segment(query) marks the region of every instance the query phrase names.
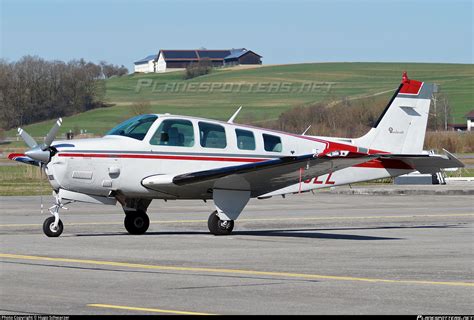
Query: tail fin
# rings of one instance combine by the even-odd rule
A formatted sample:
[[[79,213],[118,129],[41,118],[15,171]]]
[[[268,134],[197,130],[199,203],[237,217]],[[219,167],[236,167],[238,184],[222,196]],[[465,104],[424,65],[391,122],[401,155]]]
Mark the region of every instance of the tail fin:
[[[407,154],[418,154],[422,151],[424,142],[431,99],[434,88],[434,84],[430,84],[414,80],[409,80],[405,71],[402,78],[402,82],[385,109],[372,129],[365,135],[359,138],[352,140],[355,144],[362,147],[394,153]]]

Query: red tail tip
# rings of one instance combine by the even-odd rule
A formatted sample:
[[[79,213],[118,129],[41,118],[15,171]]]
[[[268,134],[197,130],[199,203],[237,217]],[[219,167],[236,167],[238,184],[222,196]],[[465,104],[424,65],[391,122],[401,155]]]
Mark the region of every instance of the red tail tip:
[[[405,70],[402,75],[402,83],[409,83],[410,80],[408,78],[407,73]]]

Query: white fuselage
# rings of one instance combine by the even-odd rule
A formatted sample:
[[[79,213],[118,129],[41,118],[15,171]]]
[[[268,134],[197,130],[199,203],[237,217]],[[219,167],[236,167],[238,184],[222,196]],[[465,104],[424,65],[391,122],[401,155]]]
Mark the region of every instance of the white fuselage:
[[[290,156],[325,153],[329,151],[340,150],[356,151],[364,149],[370,153],[380,152],[380,150],[369,150],[352,144],[350,140],[339,141],[307,136],[303,136],[206,119],[168,115],[158,115],[157,119],[151,126],[142,140],[116,135],[107,135],[102,138],[58,141],[54,145],[58,151],[52,158],[46,169],[53,188],[100,196],[108,196],[114,191],[120,191],[125,197],[164,199],[206,199],[212,197],[201,192],[187,191],[180,195],[163,193],[144,187],[141,182],[147,177],[159,175],[171,177],[181,174],[238,165]],[[262,196],[262,197],[280,194],[309,191],[315,189],[399,175],[413,170],[400,163],[386,163],[376,160],[301,182]],[[184,119],[192,123],[194,132],[194,143],[190,146],[155,145],[150,143],[162,121],[169,119]],[[224,127],[226,143],[225,147],[203,147],[201,142],[202,134],[199,130],[199,123],[215,124]],[[244,150],[237,144],[236,129],[250,131],[254,137],[254,150]],[[263,134],[281,138],[281,151],[266,151]]]

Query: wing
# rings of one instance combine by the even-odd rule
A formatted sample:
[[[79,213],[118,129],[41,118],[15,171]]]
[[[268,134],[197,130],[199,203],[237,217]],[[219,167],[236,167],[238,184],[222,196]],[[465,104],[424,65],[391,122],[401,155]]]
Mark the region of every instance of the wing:
[[[173,176],[165,175],[154,175],[143,179],[142,183],[145,187],[179,198],[211,198],[213,189],[240,190],[249,190],[253,198],[300,182],[315,176],[320,176],[330,173],[375,159],[389,159],[403,162],[415,171],[423,173],[433,173],[438,172],[443,168],[451,168],[464,167],[463,163],[445,150],[446,155],[417,154],[368,154],[345,151],[337,151],[320,155],[307,155],[291,157],[284,157],[277,159],[235,166],[231,166]]]
[[[250,190],[253,197],[271,192],[313,177],[336,171],[377,158],[377,155],[371,155],[346,151],[337,151],[318,156],[312,154],[300,156],[288,157],[248,164],[220,168],[184,174],[173,177],[165,175],[157,175],[145,178],[142,183],[145,187],[179,197],[198,197],[208,198],[213,189],[244,190]]]

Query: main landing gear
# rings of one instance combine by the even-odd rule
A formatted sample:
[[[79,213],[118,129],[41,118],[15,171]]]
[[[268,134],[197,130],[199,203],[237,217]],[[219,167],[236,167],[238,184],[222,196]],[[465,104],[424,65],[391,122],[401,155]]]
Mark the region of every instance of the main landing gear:
[[[208,227],[210,232],[215,235],[229,235],[233,231],[234,225],[234,220],[221,220],[218,215],[216,210],[209,216],[208,223]]]
[[[150,220],[146,212],[151,202],[151,199],[144,199],[128,198],[130,199],[125,199],[121,202],[125,213],[124,225],[126,230],[133,235],[140,235],[145,233],[148,229],[150,224]]]
[[[211,214],[208,220],[208,227],[210,232],[215,235],[228,235],[232,233],[234,226],[234,220],[236,220],[250,199],[250,192],[248,182],[239,177],[233,177],[231,181],[225,179],[221,181],[217,181],[214,186],[213,193],[214,204],[217,210]],[[228,189],[228,185],[232,185],[237,188],[240,188],[238,190]]]
[[[128,211],[130,212],[126,212],[126,215],[124,220],[124,224],[126,229],[130,234],[137,235],[143,234],[148,230],[150,223],[150,221],[148,215],[143,211]]]

